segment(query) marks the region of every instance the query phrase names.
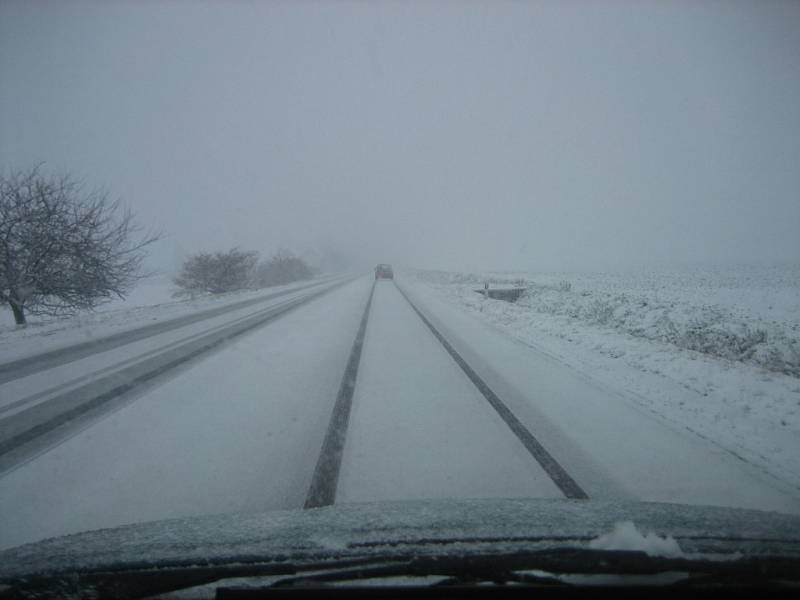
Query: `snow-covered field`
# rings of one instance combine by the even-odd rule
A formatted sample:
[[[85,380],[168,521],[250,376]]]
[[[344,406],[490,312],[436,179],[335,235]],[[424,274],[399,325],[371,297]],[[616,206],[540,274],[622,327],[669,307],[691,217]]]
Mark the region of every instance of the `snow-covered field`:
[[[716,442],[720,446],[800,487],[800,264],[765,267],[694,268],[617,273],[452,273],[437,271],[417,271],[409,273],[448,302],[491,324],[523,343],[549,354],[598,382],[621,391],[649,409]],[[523,285],[527,291],[515,304],[485,298],[474,291],[488,282],[492,285]]]

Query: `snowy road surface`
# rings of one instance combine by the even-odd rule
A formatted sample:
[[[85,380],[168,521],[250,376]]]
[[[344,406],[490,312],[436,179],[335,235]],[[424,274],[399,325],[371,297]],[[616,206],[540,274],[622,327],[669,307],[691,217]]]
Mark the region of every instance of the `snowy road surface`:
[[[167,327],[165,333],[157,333],[96,355],[91,355],[11,381],[2,386],[3,398],[0,408],[0,473],[16,467],[28,458],[57,443],[76,429],[84,427],[97,417],[130,399],[165,376],[173,374],[177,368],[187,365],[235,337],[246,333],[336,286],[335,282],[269,298],[264,302],[175,328]]]
[[[377,282],[342,467],[337,497],[341,501],[368,501],[398,499],[473,497],[559,497],[559,490],[428,330],[390,280]]]
[[[502,416],[391,281],[362,278],[339,286],[335,283],[304,289],[179,326],[5,382],[0,390],[0,548],[77,531],[169,517],[303,507],[331,423],[335,403],[370,293],[372,298],[349,408],[340,468],[333,481],[336,502],[453,497],[561,497],[565,493],[547,462],[522,441],[526,434],[590,498],[619,498],[734,506],[800,513],[799,491],[690,432],[680,430],[629,403],[625,398],[542,354],[447,306],[412,281],[397,281],[410,300],[512,416]],[[75,419],[60,419],[65,406],[80,407],[87,397],[105,398],[102,410],[79,410]],[[126,380],[141,378],[143,384],[125,389]],[[509,418],[523,431],[513,432]]]
[[[161,333],[174,330],[219,315],[225,316],[236,310],[246,308],[289,293],[321,285],[320,280],[299,285],[283,286],[280,290],[186,315],[109,335],[101,339],[94,339],[26,357],[0,364],[0,384],[80,359],[86,356],[102,353],[138,340],[149,338]]]

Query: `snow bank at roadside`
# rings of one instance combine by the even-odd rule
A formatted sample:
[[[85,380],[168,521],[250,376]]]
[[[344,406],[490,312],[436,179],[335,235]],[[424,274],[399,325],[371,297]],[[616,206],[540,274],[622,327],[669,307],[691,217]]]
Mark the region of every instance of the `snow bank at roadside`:
[[[621,393],[643,407],[710,440],[747,461],[759,466],[800,488],[800,376],[790,369],[775,369],[757,362],[767,349],[781,348],[775,340],[797,340],[800,318],[800,266],[761,271],[745,268],[718,271],[626,274],[448,273],[424,271],[409,273],[444,300],[489,323],[510,336],[569,365],[595,381]],[[659,331],[690,332],[692,327],[699,328],[698,339],[712,339],[716,331],[742,332],[741,326],[766,331],[767,341],[755,343],[755,353],[725,356],[724,345],[708,353],[688,348]],[[516,303],[487,299],[474,291],[487,281],[494,284],[524,284],[529,291]],[[591,308],[594,299],[611,307],[607,319],[592,317]],[[669,320],[675,328],[664,325]]]
[[[800,377],[800,266],[763,269],[744,268],[734,274],[708,271],[630,273],[621,275],[588,275],[565,274],[556,282],[552,275],[505,276],[431,272],[418,272],[420,278],[431,283],[466,284],[514,284],[527,288],[517,305],[537,312],[560,316],[613,329],[634,336],[713,356],[757,365],[771,371]]]

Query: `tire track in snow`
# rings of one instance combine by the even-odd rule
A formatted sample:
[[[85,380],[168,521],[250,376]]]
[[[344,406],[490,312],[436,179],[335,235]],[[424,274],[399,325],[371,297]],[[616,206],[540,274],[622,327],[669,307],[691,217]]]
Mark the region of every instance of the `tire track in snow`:
[[[357,376],[367,324],[375,288],[375,282],[373,282],[365,308],[340,386],[318,460],[304,506],[305,509],[316,508],[334,504],[344,447],[350,415]]]
[[[65,393],[0,421],[0,477],[34,457],[62,442],[87,426],[87,422],[120,405],[128,396],[173,370],[205,355],[228,342],[260,327],[296,308],[345,285],[348,280],[265,309],[228,327],[205,335],[111,374],[101,379]]]
[[[285,290],[270,293],[262,296],[217,307],[109,335],[102,338],[72,345],[0,364],[0,385],[38,372],[81,359],[90,355],[110,350],[133,342],[163,333],[197,322],[286,295],[324,284],[329,281],[323,280]]]
[[[19,412],[20,408],[59,396],[83,384],[97,380],[102,376],[118,371],[128,366],[136,364],[151,356],[162,355],[166,351],[183,346],[193,341],[207,336],[212,333],[232,328],[237,325],[274,310],[278,307],[285,305],[287,301],[281,302],[223,323],[202,331],[198,332],[164,345],[152,348],[101,369],[86,374],[17,400],[4,406],[0,406],[0,419],[8,418],[2,415],[8,412]]]
[[[491,389],[425,316],[410,299],[399,285],[395,282],[396,288],[432,333],[499,415],[542,468],[566,497],[573,499],[588,499],[588,495],[545,448]]]

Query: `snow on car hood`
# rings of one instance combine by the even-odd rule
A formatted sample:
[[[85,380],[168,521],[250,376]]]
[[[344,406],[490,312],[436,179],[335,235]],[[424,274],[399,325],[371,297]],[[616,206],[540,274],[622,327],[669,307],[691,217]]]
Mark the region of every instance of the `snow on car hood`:
[[[316,509],[221,515],[159,521],[80,533],[20,546],[0,553],[0,579],[8,580],[22,575],[121,568],[263,561],[298,561],[370,556],[437,555],[509,551],[567,546],[584,546],[625,522],[632,522],[639,530],[676,539],[684,551],[691,552],[800,556],[800,516],[741,509],[640,502],[546,499],[405,501],[338,505]]]

